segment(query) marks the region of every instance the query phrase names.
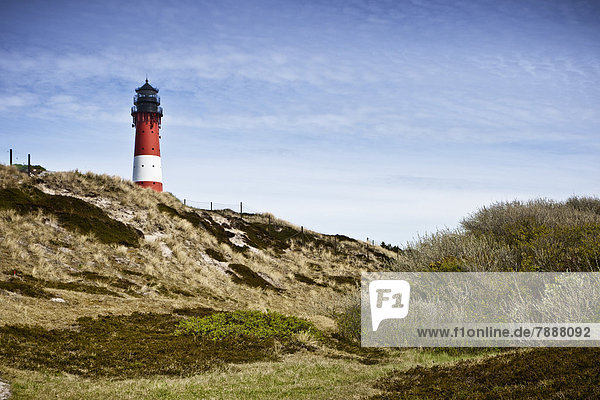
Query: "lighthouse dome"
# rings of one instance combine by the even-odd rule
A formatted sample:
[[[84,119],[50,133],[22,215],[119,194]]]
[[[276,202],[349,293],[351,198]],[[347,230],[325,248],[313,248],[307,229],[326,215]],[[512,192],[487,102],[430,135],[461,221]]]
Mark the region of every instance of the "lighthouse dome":
[[[132,109],[132,115],[135,113],[140,112],[159,113],[162,117],[162,108],[157,106],[161,105],[160,104],[160,98],[158,95],[158,89],[150,85],[147,79],[144,85],[136,89],[136,94],[133,99],[134,105]]]
[[[137,93],[146,94],[154,94],[158,93],[159,89],[155,88],[149,84],[147,78],[145,84],[135,90]]]

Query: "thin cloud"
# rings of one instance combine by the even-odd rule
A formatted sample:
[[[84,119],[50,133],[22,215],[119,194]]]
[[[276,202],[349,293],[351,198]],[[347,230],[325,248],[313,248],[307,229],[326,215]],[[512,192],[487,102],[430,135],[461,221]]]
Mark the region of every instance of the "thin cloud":
[[[412,236],[420,221],[430,229],[436,219],[445,225],[491,200],[521,196],[558,196],[598,191],[600,104],[600,52],[597,2],[485,1],[404,1],[400,2],[346,1],[167,2],[149,1],[140,9],[139,4],[106,0],[103,4],[86,2],[43,4],[12,3],[0,18],[3,44],[0,54],[0,139],[16,148],[39,147],[39,157],[69,169],[88,167],[129,177],[132,96],[148,72],[151,82],[160,87],[165,113],[163,123],[164,169],[168,190],[198,198],[242,195],[300,222],[322,219],[324,231],[346,229],[359,237],[373,220],[385,242]],[[108,137],[124,147],[107,165],[105,154],[59,157],[49,150],[58,140],[66,153],[79,154],[92,143],[103,143]],[[352,226],[340,215],[328,220],[335,204],[341,211],[360,210],[376,202],[377,206]],[[140,45],[138,20],[153,19],[152,38]],[[220,171],[217,177],[203,172],[201,189],[189,188],[189,174],[212,169]],[[260,194],[279,190],[277,204],[270,203]],[[318,214],[302,204],[324,204]],[[43,134],[39,132],[40,120],[49,121]]]

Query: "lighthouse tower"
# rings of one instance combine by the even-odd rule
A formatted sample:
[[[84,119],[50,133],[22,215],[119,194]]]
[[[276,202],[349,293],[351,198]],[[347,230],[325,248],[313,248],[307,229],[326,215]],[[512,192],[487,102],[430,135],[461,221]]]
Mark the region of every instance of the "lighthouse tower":
[[[137,184],[143,187],[149,187],[159,192],[163,192],[162,174],[159,139],[160,139],[159,130],[161,126],[161,120],[163,112],[158,94],[158,90],[150,85],[147,78],[145,84],[135,90],[136,94],[133,99],[134,105],[131,110],[133,121],[132,127],[136,128],[133,171],[133,181]]]

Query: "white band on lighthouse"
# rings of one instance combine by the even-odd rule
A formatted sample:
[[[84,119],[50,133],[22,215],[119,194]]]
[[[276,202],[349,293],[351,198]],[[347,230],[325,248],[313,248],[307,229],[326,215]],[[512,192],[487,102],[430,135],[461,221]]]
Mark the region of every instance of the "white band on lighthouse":
[[[134,157],[133,174],[133,181],[136,182],[147,181],[158,182],[162,183],[162,174],[161,159],[159,156],[147,155],[139,155]]]

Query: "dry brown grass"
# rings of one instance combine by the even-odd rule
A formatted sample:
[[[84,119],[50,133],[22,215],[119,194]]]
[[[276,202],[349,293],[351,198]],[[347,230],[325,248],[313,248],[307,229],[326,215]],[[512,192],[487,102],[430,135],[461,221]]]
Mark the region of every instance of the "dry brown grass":
[[[24,183],[28,183],[32,180],[27,175],[18,171],[16,167],[12,166],[7,166],[0,163],[0,188],[13,187]]]
[[[365,259],[365,242],[338,239],[336,252],[332,246],[334,238],[305,229],[305,242],[297,237],[288,240],[289,248],[282,250],[269,246],[241,251],[217,237],[209,230],[159,210],[158,205],[164,204],[182,213],[186,211],[204,215],[211,215],[226,227],[240,226],[243,239],[245,226],[256,224],[257,229],[268,225],[269,214],[246,215],[240,221],[239,214],[228,211],[202,212],[185,206],[169,193],[159,193],[139,187],[118,177],[73,171],[45,174],[34,181],[10,168],[0,166],[1,185],[32,184],[48,193],[76,197],[99,207],[110,217],[123,222],[143,232],[139,248],[100,243],[92,234],[84,235],[65,230],[53,216],[39,212],[22,215],[10,210],[0,211],[0,280],[8,279],[7,272],[16,269],[37,279],[36,285],[78,284],[77,291],[92,287],[114,293],[118,296],[48,288],[48,291],[65,298],[70,313],[54,313],[57,305],[43,299],[35,299],[0,290],[0,296],[12,305],[0,310],[0,324],[8,324],[23,310],[22,320],[32,323],[65,325],[73,322],[73,315],[95,315],[103,309],[116,313],[130,313],[134,311],[151,309],[158,303],[163,310],[169,304],[181,303],[203,305],[219,309],[267,309],[323,320],[322,305],[337,298],[342,291],[349,290],[352,286],[333,281],[332,276],[351,276],[358,280],[361,271],[381,269],[389,262],[390,252],[379,247],[380,258]],[[242,264],[283,290],[279,293],[236,283],[225,272],[231,263]],[[270,216],[271,228],[284,227],[300,232],[300,227]],[[208,249],[218,252],[227,262],[216,261],[206,254]],[[298,275],[306,277],[311,284],[297,280]]]

